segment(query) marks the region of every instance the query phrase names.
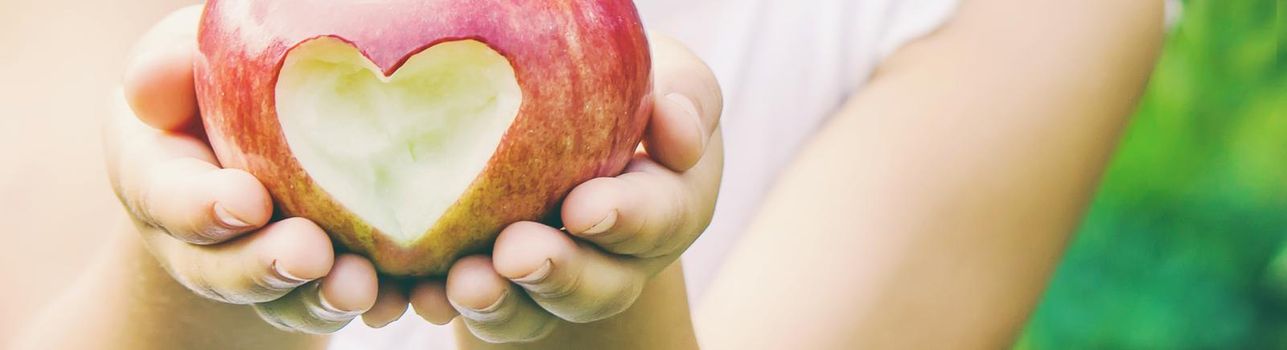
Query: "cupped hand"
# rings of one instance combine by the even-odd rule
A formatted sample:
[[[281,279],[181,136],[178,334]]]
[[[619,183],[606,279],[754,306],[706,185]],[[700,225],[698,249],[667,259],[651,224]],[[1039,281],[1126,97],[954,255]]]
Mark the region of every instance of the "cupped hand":
[[[565,200],[560,214],[566,231],[532,222],[519,222],[504,229],[496,241],[492,254],[466,257],[453,264],[445,282],[422,282],[413,288],[410,301],[419,315],[436,324],[445,324],[459,316],[474,335],[488,342],[519,342],[540,339],[562,322],[586,323],[618,315],[632,305],[649,279],[676,261],[711,221],[722,173],[723,161],[722,141],[718,126],[722,108],[722,95],[714,76],[703,62],[675,40],[651,32],[655,103],[645,138],[646,152],[640,152],[619,177],[593,179],[575,188]]]
[[[361,314],[368,325],[380,327],[402,316],[409,299],[423,318],[442,325],[459,316],[479,338],[500,343],[538,339],[562,321],[589,322],[609,317],[629,308],[651,276],[673,263],[710,221],[722,172],[723,153],[718,124],[723,104],[718,85],[705,65],[676,41],[652,34],[656,102],[646,137],[646,147],[619,177],[595,179],[575,188],[564,202],[561,215],[566,231],[530,222],[515,223],[501,232],[491,256],[469,256],[454,264],[446,281],[423,281],[407,291],[396,282],[379,280],[372,264],[360,256],[345,254],[336,257],[327,234],[308,219],[292,218],[272,222],[272,201],[263,185],[245,171],[221,168],[205,139],[198,116],[192,78],[196,28],[201,9],[195,6],[168,16],[145,36],[128,66],[118,103],[103,131],[112,186],[130,213],[150,251],[175,279],[199,295],[223,302],[252,305],[266,321],[284,329],[313,333],[334,332]]]
[[[204,297],[228,303],[253,305],[262,317],[279,328],[312,333],[336,331],[363,313],[368,324],[379,326],[398,318],[407,308],[407,298],[402,287],[392,282],[381,283],[372,264],[364,258],[348,254],[336,255],[326,232],[307,219],[291,218],[272,222],[273,204],[265,187],[245,171],[221,168],[205,138],[198,117],[192,70],[200,6],[181,9],[160,22],[144,36],[129,64],[114,110],[103,131],[112,186],[132,217],[151,253],[178,282]]]

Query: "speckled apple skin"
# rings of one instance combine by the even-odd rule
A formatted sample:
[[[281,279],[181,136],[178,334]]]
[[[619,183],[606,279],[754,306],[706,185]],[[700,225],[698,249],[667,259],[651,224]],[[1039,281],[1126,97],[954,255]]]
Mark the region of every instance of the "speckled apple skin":
[[[618,175],[635,152],[650,115],[652,82],[649,48],[637,11],[630,0],[398,0],[374,1],[296,0],[209,0],[198,33],[200,53],[195,63],[196,89],[206,132],[222,166],[243,169],[257,177],[272,194],[280,216],[310,218],[328,232],[341,251],[351,251],[369,257],[383,274],[403,276],[441,276],[459,256],[488,251],[500,230],[511,223],[554,216],[562,199],[576,185],[595,177]],[[276,115],[274,88],[286,54],[302,42],[327,35],[350,43],[389,76],[411,56],[440,42],[466,39],[479,40],[506,57],[513,66],[523,97],[518,114],[483,171],[423,237],[402,245],[352,213],[315,183],[292,155]]]

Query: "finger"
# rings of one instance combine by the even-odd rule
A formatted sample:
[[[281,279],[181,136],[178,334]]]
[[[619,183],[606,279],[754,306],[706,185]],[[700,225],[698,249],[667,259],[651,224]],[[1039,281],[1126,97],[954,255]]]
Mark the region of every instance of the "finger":
[[[197,105],[193,80],[193,61],[196,50],[196,35],[198,23],[202,11],[200,6],[191,6],[170,14],[151,29],[137,45],[125,71],[123,85],[127,101],[140,120],[156,128],[166,130],[178,130],[194,122],[197,115]]]
[[[690,169],[702,158],[718,125],[723,106],[723,97],[717,80],[705,63],[682,44],[668,36],[651,33],[654,68],[656,99],[645,142],[649,154],[661,163],[676,171],[684,171]]]
[[[722,144],[718,131],[712,150],[695,168],[683,173],[677,173],[645,157],[637,157],[629,166],[626,173],[614,178],[598,178],[576,187],[566,198],[562,208],[561,217],[569,233],[593,243],[610,253],[646,258],[676,255],[688,247],[709,224],[717,198],[722,166]]]
[[[155,229],[144,229],[144,237],[149,247],[169,272],[182,284],[202,296],[227,303],[242,304],[260,303],[277,299],[299,286],[326,275],[332,269],[334,258],[330,240],[317,225],[305,219],[291,218],[274,223],[238,239],[220,245],[206,246],[191,245],[174,239]]]
[[[267,190],[252,176],[241,170],[219,169],[212,153],[204,142],[190,135],[154,130],[135,120],[119,98],[104,133],[104,144],[113,186],[123,203],[135,218],[150,226],[156,226],[186,242],[204,244],[221,242],[258,228],[267,223],[272,213],[272,202]]]
[[[372,328],[381,328],[399,319],[404,314],[408,307],[409,302],[406,289],[402,284],[394,281],[381,281],[379,285],[379,292],[374,305],[362,316],[365,324]]]
[[[333,267],[326,277],[305,287],[299,288],[282,298],[269,302],[257,304],[254,307],[261,317],[278,328],[308,333],[321,334],[335,332],[372,307],[376,303],[378,283],[375,267],[366,259],[356,255],[346,254],[337,258]]]
[[[272,209],[270,195],[260,182],[245,171],[233,169],[221,169],[211,163],[193,158],[180,158],[160,162],[153,166],[141,188],[133,192],[141,196],[132,206],[137,216],[163,228],[174,237],[189,243],[202,244],[219,243],[264,225],[270,220]]]
[[[533,341],[548,335],[556,324],[552,316],[540,308],[520,290],[516,289],[510,282],[496,273],[493,269],[491,259],[485,256],[470,256],[457,261],[449,271],[446,286],[448,301],[459,311],[463,321],[473,334],[481,340],[494,343]]]
[[[416,284],[411,291],[411,303],[417,314],[430,323],[437,325],[445,325],[449,323],[459,315],[457,311],[450,303],[447,298],[445,281],[426,281]]]
[[[493,259],[496,270],[499,274],[521,286],[534,301],[546,310],[564,320],[577,323],[597,321],[620,313],[634,303],[642,289],[648,275],[637,260],[607,255],[589,244],[578,244],[571,237],[556,229],[532,222],[519,222],[504,229],[496,241]]]

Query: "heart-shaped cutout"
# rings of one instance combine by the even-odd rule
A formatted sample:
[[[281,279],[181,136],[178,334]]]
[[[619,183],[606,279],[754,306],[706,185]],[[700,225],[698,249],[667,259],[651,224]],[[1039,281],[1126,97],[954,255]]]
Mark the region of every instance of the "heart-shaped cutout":
[[[311,178],[339,203],[377,229],[401,243],[409,244],[424,234],[465,191],[486,166],[518,112],[523,98],[510,61],[485,44],[471,39],[438,43],[410,57],[398,70],[388,77],[349,43],[325,36],[299,44],[289,52],[279,73],[275,94],[278,119],[292,154]]]

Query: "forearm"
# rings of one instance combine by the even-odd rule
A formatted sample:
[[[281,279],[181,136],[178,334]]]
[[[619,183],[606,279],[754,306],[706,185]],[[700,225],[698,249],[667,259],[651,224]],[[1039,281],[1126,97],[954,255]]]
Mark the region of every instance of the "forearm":
[[[123,224],[105,238],[106,243],[100,254],[65,294],[51,304],[24,335],[18,349],[186,349],[210,348],[225,349],[259,348],[270,349],[318,349],[324,347],[326,338],[279,331],[261,320],[250,307],[219,303],[201,298],[175,282],[147,251],[131,225]]]
[[[801,154],[798,162],[786,173],[742,244],[729,259],[698,313],[698,329],[706,348],[1006,348],[1026,320],[1077,224],[1150,71],[1161,36],[1160,3],[1103,1],[1075,2],[994,0],[966,2],[956,22],[926,40],[903,49]],[[756,318],[743,316],[749,305],[755,305]]]
[[[455,326],[460,349],[475,350],[490,349],[697,349],[690,317],[682,271],[679,263],[675,263],[649,282],[635,304],[625,312],[606,320],[585,324],[562,323],[551,335],[535,343],[511,344],[491,344],[475,339],[459,321]]]

